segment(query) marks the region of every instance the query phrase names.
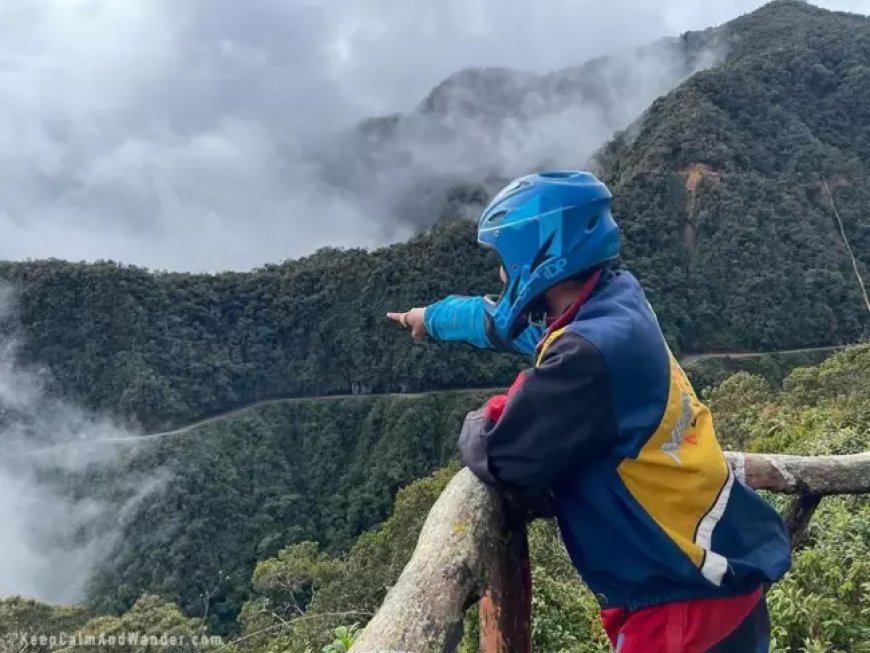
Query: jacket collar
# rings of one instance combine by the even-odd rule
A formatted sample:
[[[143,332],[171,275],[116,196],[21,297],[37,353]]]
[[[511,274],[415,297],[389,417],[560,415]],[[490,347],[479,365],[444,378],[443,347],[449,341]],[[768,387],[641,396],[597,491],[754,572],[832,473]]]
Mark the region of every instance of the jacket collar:
[[[573,321],[582,306],[589,298],[599,281],[603,273],[604,269],[600,268],[590,275],[588,279],[583,283],[577,298],[574,303],[559,316],[551,321],[548,318],[548,327],[541,341],[545,341],[552,333]]]

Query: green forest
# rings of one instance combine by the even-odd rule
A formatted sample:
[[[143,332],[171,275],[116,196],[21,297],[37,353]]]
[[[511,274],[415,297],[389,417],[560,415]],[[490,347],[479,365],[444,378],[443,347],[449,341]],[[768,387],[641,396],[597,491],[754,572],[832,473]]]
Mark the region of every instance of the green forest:
[[[363,531],[382,521],[388,514],[397,490],[434,470],[455,456],[455,440],[464,415],[482,403],[486,395],[467,392],[404,397],[288,401],[256,409],[185,434],[164,439],[131,452],[117,469],[108,471],[102,466],[84,475],[63,479],[66,484],[115,499],[121,505],[127,499],[125,488],[135,487],[158,470],[169,479],[124,525],[123,544],[92,580],[90,592],[96,608],[110,612],[125,610],[146,590],[173,597],[188,614],[203,614],[202,592],[212,590],[207,607],[212,625],[220,631],[230,628],[249,590],[251,571],[256,561],[273,555],[289,544],[312,539],[331,552],[345,551]]]
[[[307,257],[243,272],[193,274],[146,270],[113,262],[0,261],[0,284],[13,289],[14,312],[0,316],[0,335],[18,342],[18,363],[45,371],[48,393],[99,415],[112,415],[137,432],[161,431],[240,408],[245,410],[186,431],[126,447],[112,464],[96,463],[45,476],[44,482],[67,496],[96,499],[111,507],[96,531],[122,530],[89,582],[86,601],[77,606],[50,606],[19,597],[0,601],[0,653],[7,635],[39,626],[41,632],[148,633],[221,637],[224,643],[204,647],[233,653],[342,653],[373,613],[409,558],[426,513],[458,466],[456,442],[461,420],[529,362],[515,355],[480,352],[462,344],[416,343],[383,316],[387,311],[425,305],[451,293],[477,294],[498,291],[497,261],[475,243],[475,225],[455,217],[485,199],[481,184],[456,189],[437,224],[401,244],[374,250],[325,248]],[[842,345],[840,351],[745,359],[698,359],[686,371],[711,406],[723,448],[813,455],[870,450],[870,318],[837,221],[838,213],[861,275],[870,274],[870,18],[825,11],[795,0],[778,0],[719,28],[683,36],[692,48],[716,46],[723,58],[656,101],[637,122],[602,148],[590,164],[608,183],[615,194],[614,213],[622,228],[624,265],[639,277],[674,353],[757,352]],[[769,593],[777,653],[870,652],[870,497],[825,498],[790,574]],[[534,587],[534,650],[543,653],[608,651],[593,600],[576,576],[552,522],[540,519],[529,527]],[[463,651],[476,651],[474,610],[468,616]],[[112,650],[145,653],[149,646],[130,643]],[[139,500],[136,491],[146,485],[155,489]],[[48,653],[40,643],[24,650]],[[783,509],[781,496],[766,497]]]
[[[0,636],[38,623],[57,632],[145,632],[187,634],[221,633],[233,653],[316,652],[343,637],[352,639],[355,625],[365,624],[409,558],[427,512],[455,470],[455,421],[479,397],[457,393],[434,400],[357,400],[282,405],[261,415],[241,417],[213,432],[199,434],[185,449],[170,441],[131,457],[130,466],[151,465],[174,448],[185,475],[136,519],[164,521],[162,541],[135,541],[131,548],[143,557],[135,564],[126,560],[120,577],[96,586],[90,605],[73,608],[50,607],[22,599],[0,601]],[[817,366],[796,368],[779,387],[745,370],[731,376],[707,393],[723,446],[737,450],[782,452],[809,455],[857,453],[870,447],[870,345],[860,345],[836,354]],[[807,543],[796,552],[792,572],[769,593],[776,652],[866,652],[870,629],[870,497],[825,498],[811,524]],[[608,651],[597,618],[597,604],[576,576],[551,521],[540,520],[530,530],[534,593],[534,650],[544,653]],[[285,511],[305,489],[285,487],[303,479],[287,470],[279,480],[267,470],[287,466],[287,444],[275,435],[291,416],[328,423],[333,435],[313,443],[304,459],[336,462],[318,471],[321,495],[290,512],[282,524],[268,523],[269,502],[283,502]],[[361,418],[367,426],[383,419],[385,436],[373,442],[364,438],[342,444],[339,423]],[[359,527],[385,503],[387,518],[357,538],[347,537],[348,514],[359,518]],[[239,453],[239,438],[253,427],[263,434],[258,449],[245,442],[246,455]],[[475,614],[469,613],[464,651],[475,651]],[[404,486],[390,503],[391,489],[383,478],[401,467],[400,459],[407,467],[389,480]],[[200,593],[214,589],[214,604],[207,615]],[[205,478],[200,470],[206,460],[219,471]],[[771,495],[769,500],[782,509],[785,500]],[[136,590],[118,597],[117,587]]]

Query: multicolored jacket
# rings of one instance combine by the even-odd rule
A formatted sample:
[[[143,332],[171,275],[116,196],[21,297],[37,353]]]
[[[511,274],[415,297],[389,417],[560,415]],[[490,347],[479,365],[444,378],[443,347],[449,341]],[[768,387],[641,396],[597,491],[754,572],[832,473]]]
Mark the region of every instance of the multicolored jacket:
[[[521,373],[508,395],[497,398],[467,417],[460,439],[461,458],[483,481],[516,489],[551,489],[564,542],[577,570],[603,606],[636,609],[665,602],[741,595],[782,577],[790,565],[790,541],[783,523],[775,510],[733,474],[717,441],[710,411],[698,399],[688,379],[666,345],[654,313],[636,279],[628,272],[607,270],[595,282],[594,289],[545,332],[529,328],[512,346],[527,352],[535,339],[535,366]],[[426,326],[432,336],[447,340],[463,340],[482,347],[494,347],[487,334],[483,298],[450,297],[426,309]]]

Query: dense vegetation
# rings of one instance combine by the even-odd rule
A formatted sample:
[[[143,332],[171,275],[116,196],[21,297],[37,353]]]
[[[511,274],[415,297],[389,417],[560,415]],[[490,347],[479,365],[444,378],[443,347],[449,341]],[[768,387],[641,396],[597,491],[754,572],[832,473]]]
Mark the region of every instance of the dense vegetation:
[[[627,264],[642,280],[670,342],[677,351],[728,349],[774,349],[853,342],[867,331],[868,317],[823,183],[827,180],[863,273],[870,262],[870,232],[865,217],[870,191],[870,19],[820,10],[799,2],[781,0],[703,36],[726,51],[725,62],[696,75],[654,104],[643,118],[599,153],[598,165],[615,192]],[[497,291],[496,260],[474,244],[474,227],[465,221],[438,226],[406,243],[376,251],[326,249],[306,258],[245,273],[206,275],[153,273],[108,262],[91,265],[49,261],[0,264],[0,277],[17,288],[23,339],[22,359],[51,368],[57,390],[88,407],[124,415],[149,427],[185,421],[267,397],[487,386],[506,384],[519,359],[475,353],[463,346],[415,345],[382,318],[385,310],[428,303],[450,292],[479,293]],[[460,187],[450,198],[448,214],[483,199],[473,187]]]
[[[799,2],[776,2],[723,27],[729,53],[726,62],[693,76],[676,90],[655,102],[639,124],[610,143],[600,155],[600,166],[615,191],[617,214],[623,217],[627,258],[641,273],[664,325],[682,348],[734,349],[748,345],[766,349],[848,340],[866,328],[867,314],[824,185],[827,180],[852,246],[865,274],[870,260],[870,230],[865,218],[870,192],[870,20],[860,16],[830,13]]]
[[[10,279],[17,289],[18,316],[22,326],[22,360],[47,366],[54,376],[57,391],[90,408],[135,418],[147,427],[183,422],[266,398],[482,386],[506,383],[520,360],[509,356],[482,356],[462,345],[446,350],[431,343],[414,346],[406,335],[383,319],[387,309],[423,303],[458,287],[473,292],[492,291],[497,265],[476,246],[469,225],[459,222],[400,245],[370,253],[359,250],[323,250],[307,258],[242,274],[198,275],[157,273],[106,263],[91,265],[60,262],[0,263],[0,279]]]
[[[697,360],[689,360],[683,364],[684,369],[697,392],[706,397],[707,392],[710,388],[718,385],[729,377],[739,372],[748,372],[765,380],[771,388],[779,389],[787,376],[796,368],[817,365],[833,354],[831,350],[782,353],[775,353],[749,358],[714,357]]]
[[[741,371],[712,391],[711,402],[724,445],[759,451],[777,451],[808,455],[856,453],[870,448],[870,345],[863,345],[835,355],[817,367],[797,369],[785,379],[782,391],[774,391],[763,378]],[[825,498],[811,525],[807,545],[796,553],[791,573],[769,593],[776,652],[863,652],[870,648],[870,497]],[[313,643],[326,641],[336,624],[364,621],[363,615],[375,608],[411,553],[414,541],[406,532],[419,532],[424,514],[449,476],[449,469],[400,492],[393,515],[380,529],[364,535],[346,558],[335,559],[319,554],[312,545],[296,545],[257,566],[254,601],[245,609],[267,605],[285,617],[293,614],[288,587],[312,597],[306,614],[313,619],[283,629],[288,642]],[[577,579],[552,522],[538,522],[530,531],[534,589],[534,651],[602,653],[608,650],[598,623],[596,602]],[[476,650],[475,638],[466,636],[466,651]],[[258,652],[270,649],[254,643],[249,650]],[[781,507],[785,504],[781,497],[770,498]]]
[[[481,403],[484,395],[472,392],[423,395],[416,397],[286,401],[260,407],[176,437],[163,439],[131,452],[115,467],[100,465],[63,479],[72,492],[108,499],[120,506],[145,487],[153,488],[123,520],[119,542],[90,583],[91,606],[100,611],[125,611],[143,592],[155,592],[177,601],[187,614],[205,616],[220,633],[230,628],[249,591],[254,562],[274,555],[284,546],[306,540],[318,541],[329,552],[345,551],[359,534],[386,518],[397,490],[455,457],[456,434],[464,414]]]
[[[259,558],[237,624],[237,632],[230,637],[232,653],[300,653],[321,648],[335,638],[337,627],[365,623],[409,558],[426,513],[456,468],[454,463],[398,492],[392,515],[378,527],[361,535],[346,554],[331,553],[314,542],[298,541]],[[762,451],[774,450],[807,455],[860,452],[870,447],[870,345],[861,345],[837,354],[817,367],[799,368],[787,377],[781,390],[773,390],[763,378],[740,371],[712,390],[710,398],[724,445]],[[774,625],[775,653],[860,653],[869,651],[870,633],[870,497],[826,498],[812,521],[806,545],[796,553],[792,572],[767,595]],[[543,653],[602,653],[607,650],[597,619],[595,602],[576,577],[551,521],[534,523],[530,533],[534,588],[534,649]],[[18,600],[0,602],[0,634],[40,622],[44,629],[80,628],[91,633],[100,625],[116,628],[137,623],[142,632],[164,632],[156,624],[168,625],[191,634],[202,632],[203,621],[184,617],[170,604],[146,595],[124,617],[89,617],[84,611],[53,608]],[[475,651],[473,614],[469,615],[464,651]],[[781,508],[784,504],[780,497],[770,497]]]
[[[359,534],[385,519],[398,489],[456,457],[455,443],[461,418],[485,399],[486,391],[432,393],[419,396],[337,398],[328,400],[289,400],[272,403],[132,451],[115,468],[97,467],[60,479],[75,494],[108,498],[120,507],[145,487],[153,488],[124,521],[119,544],[96,573],[90,585],[91,606],[98,611],[125,611],[143,592],[157,592],[176,600],[189,615],[208,615],[213,628],[222,633],[230,629],[249,590],[254,563],[275,554],[283,547],[306,541],[317,542],[326,551],[337,554],[348,549]],[[767,395],[789,362],[774,358],[734,362],[702,361],[700,372],[709,385],[727,368],[742,363],[770,378]],[[359,610],[371,610],[381,596],[364,585],[360,591],[369,593]],[[371,571],[376,574],[380,564],[372,557]]]

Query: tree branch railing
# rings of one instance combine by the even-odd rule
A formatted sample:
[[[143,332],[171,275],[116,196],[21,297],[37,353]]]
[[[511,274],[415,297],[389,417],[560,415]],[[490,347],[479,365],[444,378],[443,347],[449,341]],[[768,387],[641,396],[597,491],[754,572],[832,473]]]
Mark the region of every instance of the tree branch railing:
[[[531,650],[531,583],[525,520],[512,510],[503,495],[480,482],[465,468],[452,479],[434,505],[423,526],[413,556],[352,648],[353,653],[421,653],[454,651],[461,640],[465,613],[475,602],[480,601],[480,650],[484,653],[523,653]],[[870,493],[870,452],[852,455],[808,457],[765,454],[726,453],[727,459],[738,478],[754,489],[796,495],[784,516],[792,536],[793,546],[800,546],[805,538],[807,526],[822,496]]]

